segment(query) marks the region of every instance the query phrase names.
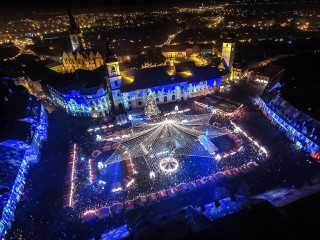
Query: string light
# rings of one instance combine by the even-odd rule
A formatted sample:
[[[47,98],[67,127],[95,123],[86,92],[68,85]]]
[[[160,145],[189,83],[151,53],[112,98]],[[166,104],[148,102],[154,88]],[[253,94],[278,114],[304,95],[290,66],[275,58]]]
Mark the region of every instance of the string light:
[[[74,185],[74,175],[75,169],[76,153],[76,147],[77,147],[75,143],[73,146],[73,153],[72,164],[71,181],[71,187],[69,199],[69,206],[72,206],[73,205],[73,201]]]
[[[171,155],[172,157],[183,156],[195,156],[212,158],[218,149],[215,146],[210,139],[228,134],[223,130],[212,126],[208,123],[213,113],[196,115],[186,115],[182,112],[175,112],[175,114],[166,115],[157,119],[146,121],[136,121],[132,123],[132,134],[126,138],[113,138],[112,140],[130,150],[130,155],[134,158],[139,157],[143,157],[151,170],[156,172],[160,170],[159,163],[166,155]],[[125,157],[119,148],[105,161],[104,165],[106,166],[112,163],[125,160]]]
[[[91,163],[92,159],[90,159],[88,160],[89,172],[89,182],[92,183],[92,176],[93,178],[92,174],[92,170]]]

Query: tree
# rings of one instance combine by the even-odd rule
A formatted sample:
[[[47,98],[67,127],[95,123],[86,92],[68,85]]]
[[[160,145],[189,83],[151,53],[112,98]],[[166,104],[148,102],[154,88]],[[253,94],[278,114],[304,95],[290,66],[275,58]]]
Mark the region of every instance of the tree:
[[[147,99],[147,103],[145,107],[144,112],[147,118],[156,117],[154,116],[159,116],[161,112],[160,111],[158,107],[154,98],[151,90],[149,90],[148,93]]]

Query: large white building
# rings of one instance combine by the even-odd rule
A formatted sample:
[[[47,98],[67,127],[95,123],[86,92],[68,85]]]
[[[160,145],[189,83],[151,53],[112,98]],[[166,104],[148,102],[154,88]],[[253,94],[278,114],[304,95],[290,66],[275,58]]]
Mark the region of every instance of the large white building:
[[[144,108],[146,102],[148,90],[151,90],[156,101],[159,104],[170,102],[174,102],[205,95],[219,91],[222,80],[228,76],[228,71],[222,71],[215,67],[208,66],[198,67],[192,62],[185,62],[170,66],[168,65],[121,72],[120,72],[118,63],[114,55],[108,50],[104,65],[94,70],[77,70],[73,73],[65,74],[59,73],[55,73],[55,77],[45,78],[42,83],[48,97],[57,105],[73,116],[88,117],[105,117],[117,110],[130,110],[138,108]]]
[[[55,104],[66,111],[70,115],[82,117],[106,117],[118,110],[130,110],[144,107],[146,103],[148,89],[152,91],[156,101],[159,104],[184,100],[195,97],[200,96],[219,91],[220,85],[222,80],[227,78],[230,72],[228,67],[223,68],[219,68],[208,66],[197,67],[193,61],[167,65],[120,72],[119,66],[119,62],[116,56],[111,50],[110,44],[107,45],[104,56],[98,52],[94,55],[92,50],[86,48],[80,28],[75,22],[69,10],[70,25],[69,29],[72,46],[72,53],[68,54],[64,53],[63,62],[66,73],[43,73],[44,78],[41,83],[44,90],[48,98],[52,100]]]

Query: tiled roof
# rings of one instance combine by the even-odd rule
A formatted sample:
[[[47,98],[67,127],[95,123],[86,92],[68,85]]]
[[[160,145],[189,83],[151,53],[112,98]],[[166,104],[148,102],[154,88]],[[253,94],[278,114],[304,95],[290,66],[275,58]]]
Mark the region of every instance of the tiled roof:
[[[106,75],[106,68],[107,67],[103,66],[92,71],[86,70],[77,69],[74,73],[66,74],[57,73],[49,69],[45,70],[47,73],[42,72],[38,72],[38,76],[44,76],[42,84],[44,86],[48,85],[53,88],[63,93],[68,94],[73,90],[79,91],[84,94],[94,94],[99,88],[106,87],[106,82],[104,78]],[[29,72],[28,74],[32,80],[33,75]]]
[[[186,51],[186,46],[181,44],[179,45],[164,45],[162,48],[162,52],[181,52]]]
[[[306,135],[310,135],[313,130],[314,129],[313,134],[317,136],[317,141],[316,139],[317,144],[320,144],[320,122],[312,118],[298,109],[291,105],[291,104],[281,97],[280,93],[275,89],[267,93],[263,94],[262,98],[266,103],[273,111],[290,125],[294,128],[294,124],[296,124],[295,128],[299,129],[300,133],[303,131],[302,126],[306,127]]]
[[[122,85],[122,92],[132,91],[140,89],[144,89],[153,87],[157,87],[181,82],[188,82],[188,83],[204,81],[215,79],[221,79],[221,75],[220,71],[216,68],[208,66],[200,67],[194,67],[189,63],[183,65],[179,65],[179,70],[184,70],[189,71],[192,75],[183,77],[179,72],[172,76],[168,74],[169,66],[161,66],[155,67],[136,70],[130,72],[131,77],[135,80],[131,83]],[[220,82],[216,83],[220,85]]]

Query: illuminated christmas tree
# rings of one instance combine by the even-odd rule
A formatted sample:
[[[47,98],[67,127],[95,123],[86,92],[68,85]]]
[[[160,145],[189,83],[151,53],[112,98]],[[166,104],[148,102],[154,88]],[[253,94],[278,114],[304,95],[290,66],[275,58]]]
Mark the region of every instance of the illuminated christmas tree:
[[[148,93],[147,99],[147,103],[145,107],[144,112],[147,118],[155,117],[160,115],[161,112],[160,111],[153,96],[152,91],[149,90]]]

